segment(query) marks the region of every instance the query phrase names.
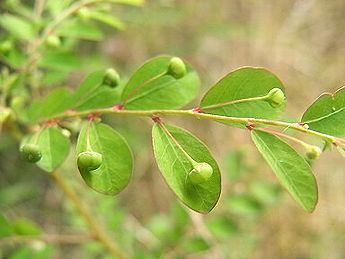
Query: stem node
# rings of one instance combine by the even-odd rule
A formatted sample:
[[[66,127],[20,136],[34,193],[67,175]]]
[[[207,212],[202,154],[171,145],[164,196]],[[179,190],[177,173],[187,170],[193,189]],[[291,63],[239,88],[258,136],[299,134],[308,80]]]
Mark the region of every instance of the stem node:
[[[157,115],[153,115],[152,118],[152,120],[156,123],[160,123],[161,122],[161,118]]]

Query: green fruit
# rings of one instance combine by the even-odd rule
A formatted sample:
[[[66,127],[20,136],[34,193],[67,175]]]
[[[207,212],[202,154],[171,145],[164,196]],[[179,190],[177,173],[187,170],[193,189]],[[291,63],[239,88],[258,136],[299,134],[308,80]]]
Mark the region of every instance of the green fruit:
[[[6,54],[13,48],[13,44],[12,41],[8,40],[6,40],[0,43],[0,52]]]
[[[42,155],[40,151],[39,146],[34,144],[25,144],[20,147],[20,150],[22,158],[31,163],[35,163],[39,161],[42,157]]]
[[[22,96],[16,96],[11,99],[10,104],[11,108],[16,111],[19,109],[23,108],[23,107],[25,104],[25,98]]]
[[[50,47],[55,48],[57,48],[61,46],[61,41],[59,37],[55,35],[51,35],[49,36],[48,36],[46,40],[46,44]]]
[[[170,61],[168,69],[168,74],[172,75],[174,78],[178,79],[183,77],[187,73],[187,69],[185,64],[182,59],[181,59],[177,57],[174,57],[170,59]]]
[[[103,84],[108,85],[113,88],[114,88],[119,85],[120,81],[120,77],[116,70],[110,68],[106,70],[103,81]]]
[[[87,21],[89,18],[90,20],[91,13],[90,15],[90,10],[86,7],[84,7],[80,9],[79,10],[77,13],[77,14],[82,20]]]
[[[194,165],[194,169],[189,173],[188,177],[192,184],[200,184],[205,182],[209,180],[213,173],[213,168],[207,163],[198,163]]]
[[[10,122],[14,121],[16,117],[15,114],[11,108],[4,107],[0,107],[0,124],[3,123],[3,124],[7,122]]]
[[[102,162],[102,154],[101,154],[97,152],[90,151],[86,151],[79,154],[77,160],[77,164],[80,171],[90,171],[98,169],[101,166]]]
[[[315,146],[310,146],[307,150],[306,155],[308,159],[313,160],[317,159],[321,155],[322,151],[319,147]]]
[[[276,108],[279,107],[285,103],[285,96],[283,91],[279,88],[275,88],[271,89],[267,96],[266,102],[267,101],[272,107]]]

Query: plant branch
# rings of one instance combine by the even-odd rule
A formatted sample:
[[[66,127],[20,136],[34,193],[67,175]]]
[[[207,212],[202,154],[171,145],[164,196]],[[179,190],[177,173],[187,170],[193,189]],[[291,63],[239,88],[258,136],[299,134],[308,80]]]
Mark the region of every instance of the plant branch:
[[[285,134],[281,132],[274,131],[263,128],[259,128],[261,129],[255,129],[257,130],[265,132],[281,137],[297,143],[301,145],[306,148],[311,147],[309,146],[313,146],[312,145],[305,142],[299,139],[289,135]]]
[[[81,216],[82,216],[89,227],[93,237],[97,240],[101,242],[109,252],[111,255],[117,258],[128,258],[129,256],[110,238],[106,232],[102,229],[97,221],[89,211],[83,206],[81,201],[75,192],[66,184],[65,180],[61,177],[57,171],[50,174],[55,183],[57,184],[66,196],[74,205]]]
[[[340,138],[333,136],[309,129],[297,122],[286,122],[274,120],[255,118],[245,118],[224,116],[204,113],[196,112],[192,109],[193,110],[121,110],[112,108],[107,108],[97,109],[80,112],[74,112],[69,111],[65,113],[58,115],[50,119],[62,119],[80,117],[84,117],[92,113],[98,115],[107,114],[122,115],[142,117],[148,117],[164,115],[169,116],[187,116],[194,117],[202,119],[207,119],[220,122],[233,123],[238,123],[243,125],[244,127],[248,125],[267,125],[285,128],[289,128],[310,135],[315,136],[332,143],[335,145],[340,145],[345,146],[345,139]]]
[[[87,235],[79,235],[59,234],[43,234],[39,235],[34,235],[30,236],[16,235],[3,238],[0,241],[0,247],[5,246],[9,244],[23,243],[27,243],[39,240],[47,243],[58,244],[79,244],[92,239],[92,237]]]

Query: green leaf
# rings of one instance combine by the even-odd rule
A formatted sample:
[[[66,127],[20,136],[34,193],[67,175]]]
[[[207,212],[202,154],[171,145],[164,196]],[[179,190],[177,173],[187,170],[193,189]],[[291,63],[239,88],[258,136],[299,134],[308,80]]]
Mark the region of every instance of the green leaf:
[[[310,129],[335,136],[345,136],[345,87],[342,87],[334,93],[323,93],[306,111],[303,115],[301,120],[303,123],[307,123]]]
[[[24,53],[15,46],[13,46],[8,52],[3,54],[0,51],[0,60],[2,60],[14,68],[18,68],[23,65],[26,61],[26,57],[25,57]]]
[[[193,237],[193,238],[185,240],[182,245],[184,250],[189,253],[195,253],[204,251],[209,249],[210,247],[210,245],[203,239],[199,237]]]
[[[74,1],[72,0],[63,0],[59,1],[48,1],[44,4],[46,4],[46,9],[53,15],[51,16],[56,16],[60,13],[66,8]]]
[[[84,126],[79,134],[77,146],[77,154],[91,150],[100,153],[103,161],[101,165],[98,169],[90,171],[84,170],[80,171],[81,175],[89,187],[103,194],[114,195],[123,190],[129,182],[132,173],[133,161],[132,154],[128,145],[124,138],[110,126],[100,123],[92,122]]]
[[[35,32],[36,34],[34,27],[30,21],[26,20],[23,18],[16,16],[8,14],[2,14],[0,18],[0,25],[16,38],[23,40],[32,40],[35,36]]]
[[[317,203],[318,197],[317,185],[316,180],[309,165],[304,158],[297,153],[293,148],[279,138],[269,133],[256,130],[252,130],[251,133],[253,141],[280,181],[283,186],[287,189],[292,196],[306,211],[311,212],[314,210]]]
[[[267,95],[272,88],[279,88],[284,92],[284,88],[282,83],[274,74],[263,68],[243,67],[231,72],[222,79],[205,94],[200,104],[200,108],[207,113],[225,116],[238,117],[260,118],[273,119],[278,117],[284,110],[284,105],[274,108],[266,100],[255,100],[236,102],[236,101],[244,99],[260,97]]]
[[[104,36],[102,32],[97,26],[90,22],[86,22],[76,18],[75,19],[71,19],[63,23],[57,30],[57,35],[69,38],[90,40],[97,41],[103,40],[103,36]]]
[[[71,106],[74,101],[74,98],[70,90],[65,88],[57,88],[52,91],[44,98],[33,102],[28,109],[27,114],[29,119],[31,123],[37,122],[39,120],[46,118],[50,118],[63,112],[67,110]]]
[[[40,59],[39,64],[41,67],[48,68],[61,71],[68,71],[72,70],[77,69],[81,66],[81,63],[76,56],[76,55],[70,52],[62,52],[50,51],[45,53],[44,53],[43,57]]]
[[[227,217],[223,216],[217,216],[219,217],[214,217],[208,218],[206,222],[206,226],[208,227],[211,232],[216,238],[225,239],[237,232],[238,232],[238,227],[234,221]]]
[[[75,93],[73,97],[75,101],[73,108],[77,111],[82,111],[90,109],[102,108],[109,107],[119,102],[120,99],[121,89],[120,87],[113,88],[107,85],[104,85],[103,83],[105,71],[101,70],[93,73],[88,76],[82,83],[78,89]]]
[[[251,196],[243,194],[239,194],[241,195],[234,195],[230,197],[226,200],[226,206],[233,212],[240,215],[247,216],[255,216],[259,214],[262,210],[263,208],[261,204],[254,198]]]
[[[41,80],[41,84],[49,87],[53,85],[56,85],[61,84],[68,79],[69,75],[69,72],[63,71],[46,71]]]
[[[19,219],[12,223],[12,226],[15,233],[19,235],[39,235],[41,232],[41,230],[39,226],[32,221],[28,219],[22,218],[23,219]]]
[[[126,109],[132,110],[139,109],[149,110],[152,109],[177,109],[183,107],[195,97],[199,86],[199,79],[195,71],[187,64],[187,74],[179,79],[175,79],[173,76],[166,74],[171,57],[169,56],[159,56],[148,61],[139,68],[130,79],[123,91],[122,97],[122,101]]]
[[[198,139],[190,133],[180,128],[169,126],[165,126],[172,136],[169,136],[160,123],[156,123],[153,127],[152,133],[154,153],[159,168],[168,185],[181,201],[194,210],[201,213],[207,213],[213,209],[219,198],[221,190],[221,178],[218,166],[205,145]],[[188,181],[188,174],[193,168],[191,163],[181,149],[175,144],[174,139],[191,158],[198,162],[205,162],[211,165],[213,169],[213,173],[210,179],[202,184],[194,185]],[[173,136],[174,140],[170,137]]]
[[[48,172],[52,172],[61,165],[69,154],[70,144],[69,140],[62,132],[59,128],[52,126],[53,127],[48,127],[32,135],[25,137],[22,141],[21,145],[28,143],[37,144],[42,155],[42,158],[36,163],[40,168]]]
[[[125,28],[125,24],[120,20],[116,17],[112,15],[109,15],[103,12],[91,11],[90,10],[89,16],[90,14],[90,18],[91,18],[98,21],[108,25],[115,28],[116,29],[120,30],[124,30]]]
[[[42,158],[37,164],[39,167],[48,172],[52,172],[62,164],[68,156],[70,148],[70,143],[68,138],[62,133],[61,129],[54,127],[49,127],[42,130],[39,134],[38,140],[38,144],[42,154]]]
[[[0,237],[10,236],[13,232],[12,226],[10,224],[6,218],[3,214],[0,214]]]

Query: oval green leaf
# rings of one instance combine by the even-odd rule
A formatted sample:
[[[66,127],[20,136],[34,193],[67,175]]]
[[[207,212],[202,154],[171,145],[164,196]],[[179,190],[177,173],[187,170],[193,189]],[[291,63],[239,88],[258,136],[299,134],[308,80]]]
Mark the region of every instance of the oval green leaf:
[[[119,133],[109,126],[102,123],[92,122],[89,124],[84,126],[79,134],[77,146],[77,155],[85,151],[92,151],[100,153],[102,156],[102,164],[98,169],[91,171],[80,171],[81,175],[88,186],[97,191],[103,194],[114,195],[123,190],[128,184],[131,177],[133,164],[133,160],[131,151],[126,141]],[[89,149],[87,146],[87,139],[89,139]]]
[[[259,151],[263,156],[274,172],[281,183],[288,191],[291,195],[299,204],[302,208],[311,213],[315,208],[318,198],[318,193],[316,180],[309,165],[304,158],[297,153],[293,148],[279,138],[269,133],[256,130],[252,130],[251,135],[254,142]]]
[[[57,168],[64,162],[68,155],[70,150],[70,143],[68,138],[62,133],[61,129],[54,127],[49,127],[42,130],[39,134],[38,141],[37,143],[40,149],[42,154],[42,159],[36,164],[41,168],[46,171],[51,172]]]
[[[168,56],[159,56],[148,61],[139,68],[130,79],[123,91],[122,96],[122,102],[125,108],[130,110],[141,109],[145,110],[158,109],[177,109],[182,107],[195,98],[199,85],[199,79],[196,72],[187,63],[187,74],[179,79],[175,79],[172,75],[165,74],[168,69],[169,62],[172,57]]]
[[[87,76],[75,93],[73,97],[74,101],[73,109],[77,111],[82,111],[94,109],[99,108],[104,108],[109,107],[119,102],[120,98],[120,94],[121,88],[119,87],[113,88],[107,85],[103,84],[105,72],[105,70],[101,70],[90,74],[91,75]]]
[[[345,135],[345,87],[342,87],[334,93],[323,93],[306,111],[303,115],[301,121],[308,124],[309,128],[313,130],[339,137]]]
[[[74,99],[70,90],[65,88],[57,88],[52,91],[45,97],[41,99],[37,100],[32,103],[28,109],[27,114],[28,120],[29,118],[30,124],[46,118],[50,118],[63,112],[67,110],[72,104]]]
[[[27,143],[38,145],[40,151],[42,155],[41,159],[36,163],[40,168],[48,172],[52,172],[62,164],[68,156],[70,148],[70,144],[69,140],[62,132],[60,128],[53,126],[42,129],[40,132],[34,133],[36,134],[25,136],[21,142],[21,146]]]
[[[284,87],[281,81],[271,72],[263,68],[247,67],[243,67],[231,72],[222,79],[205,94],[200,104],[200,108],[206,113],[214,114],[218,115],[236,117],[262,118],[269,119],[275,119],[283,112],[285,105],[273,108],[266,100],[258,100],[238,101],[245,99],[260,97],[267,95],[272,88],[280,88],[284,93]]]
[[[205,162],[211,165],[213,169],[213,173],[211,177],[207,182],[197,185],[191,184],[188,180],[188,174],[193,168],[190,162],[185,155],[172,139],[164,130],[160,123],[156,123],[153,127],[152,131],[154,154],[159,168],[166,182],[172,190],[182,202],[195,211],[202,213],[208,213],[214,208],[219,198],[221,190],[221,178],[218,166],[204,143],[203,143],[189,132],[177,127],[170,126],[166,126],[166,128],[187,154],[197,162]]]

